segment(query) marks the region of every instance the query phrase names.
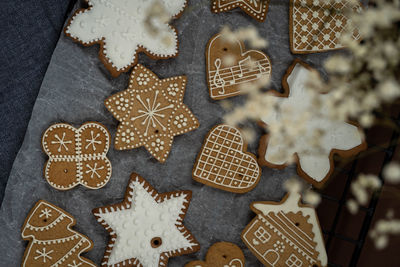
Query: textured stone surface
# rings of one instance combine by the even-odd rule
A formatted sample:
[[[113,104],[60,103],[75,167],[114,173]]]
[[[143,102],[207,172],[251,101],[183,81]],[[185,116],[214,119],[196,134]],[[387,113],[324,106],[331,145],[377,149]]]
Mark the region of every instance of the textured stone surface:
[[[180,55],[174,59],[154,61],[141,54],[138,61],[150,68],[161,78],[185,74],[189,77],[184,101],[198,118],[200,123],[199,129],[175,138],[171,153],[164,164],[159,163],[143,148],[126,151],[115,151],[112,146],[108,155],[113,165],[113,174],[111,180],[104,188],[97,190],[90,190],[81,186],[65,192],[60,192],[52,188],[43,178],[43,169],[46,157],[41,148],[41,135],[48,126],[57,122],[67,122],[77,126],[87,121],[97,121],[102,123],[115,135],[117,122],[102,104],[105,98],[127,87],[128,74],[124,74],[114,80],[97,57],[99,46],[83,47],[62,35],[55,50],[33,111],[32,116],[23,145],[15,161],[6,190],[5,197],[0,212],[0,248],[3,266],[19,266],[27,243],[20,238],[20,229],[26,216],[37,200],[43,199],[61,207],[72,214],[77,220],[76,230],[89,236],[94,242],[94,249],[85,255],[99,265],[109,236],[101,225],[97,223],[91,212],[93,208],[121,201],[131,172],[136,172],[146,179],[160,192],[188,189],[193,191],[193,197],[184,224],[190,229],[201,245],[201,249],[198,253],[170,259],[169,266],[182,266],[190,260],[203,259],[209,247],[214,243],[220,241],[236,242],[244,251],[248,266],[262,266],[240,240],[241,231],[254,215],[249,208],[251,201],[270,200],[279,200],[283,195],[282,182],[296,173],[293,165],[282,171],[264,168],[260,182],[255,189],[243,195],[230,193],[205,186],[192,180],[191,172],[196,156],[200,149],[204,137],[215,124],[220,123],[223,112],[218,101],[214,101],[209,97],[206,83],[204,51],[207,42],[225,23],[235,29],[241,26],[254,25],[269,42],[269,47],[264,50],[271,58],[272,68],[272,81],[271,88],[281,89],[281,79],[291,62],[296,56],[290,53],[288,24],[289,16],[289,0],[272,0],[266,21],[262,24],[247,16],[239,9],[227,13],[211,14],[209,0],[189,0],[189,5],[181,18],[173,22],[179,31]],[[330,54],[324,53],[299,56],[298,57],[321,70],[322,61]],[[255,141],[249,145],[249,151],[255,153],[259,144]],[[244,97],[234,97],[233,101],[240,104]],[[263,133],[258,128],[258,134]]]

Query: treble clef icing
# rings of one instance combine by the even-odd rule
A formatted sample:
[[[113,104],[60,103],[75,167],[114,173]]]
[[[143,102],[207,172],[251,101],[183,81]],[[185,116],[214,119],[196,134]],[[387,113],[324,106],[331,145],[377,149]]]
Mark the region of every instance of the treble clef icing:
[[[225,92],[225,87],[224,89],[225,83],[225,81],[221,76],[219,72],[221,65],[221,59],[219,58],[217,58],[214,63],[216,70],[215,74],[213,78],[213,82],[216,87],[220,87],[222,89],[217,92],[220,94],[224,94]]]

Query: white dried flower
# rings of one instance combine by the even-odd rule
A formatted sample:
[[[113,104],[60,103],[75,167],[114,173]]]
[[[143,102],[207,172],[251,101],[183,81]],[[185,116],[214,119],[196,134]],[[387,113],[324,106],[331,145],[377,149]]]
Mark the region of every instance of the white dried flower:
[[[354,199],[350,199],[346,201],[346,206],[348,210],[351,214],[357,214],[359,209],[359,205],[358,205],[357,201],[354,200]]]
[[[384,167],[383,172],[383,176],[386,182],[393,183],[395,184],[400,183],[400,164],[397,162],[390,162]]]
[[[284,189],[288,192],[293,193],[297,193],[301,192],[302,188],[302,185],[299,181],[299,180],[293,177],[284,182]]]
[[[315,207],[318,206],[321,201],[321,198],[319,194],[311,190],[308,190],[304,192],[303,197],[304,202],[311,205]]]

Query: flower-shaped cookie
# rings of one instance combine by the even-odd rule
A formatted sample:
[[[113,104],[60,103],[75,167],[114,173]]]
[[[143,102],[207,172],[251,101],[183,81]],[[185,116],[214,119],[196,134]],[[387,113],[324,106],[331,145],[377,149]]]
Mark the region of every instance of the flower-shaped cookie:
[[[128,71],[132,66],[136,65],[138,58],[136,53],[144,52],[153,59],[162,59],[174,57],[178,54],[178,42],[176,29],[160,18],[178,18],[182,13],[187,4],[187,0],[158,0],[158,6],[155,6],[155,1],[145,0],[136,0],[132,1],[120,0],[88,0],[89,8],[85,9],[80,9],[74,14],[65,30],[66,35],[86,46],[92,45],[100,42],[101,48],[99,55],[104,64],[114,77],[118,76],[120,73]]]
[[[183,134],[196,129],[199,125],[198,121],[185,104],[182,103],[186,85],[186,77],[182,76],[160,79],[152,72],[138,63],[131,75],[129,88],[112,96],[105,100],[105,105],[115,118],[120,121],[115,140],[115,148],[121,150],[131,149],[143,146],[160,162],[164,162],[168,156],[171,148],[174,136]]]
[[[72,188],[79,184],[81,184],[91,189],[97,189],[102,187],[110,180],[112,169],[111,164],[106,155],[109,149],[110,141],[110,135],[107,129],[99,123],[93,122],[84,123],[79,129],[77,129],[68,124],[61,123],[50,126],[45,132],[42,138],[42,148],[49,157],[44,170],[45,178],[52,187],[61,190],[67,190]]]

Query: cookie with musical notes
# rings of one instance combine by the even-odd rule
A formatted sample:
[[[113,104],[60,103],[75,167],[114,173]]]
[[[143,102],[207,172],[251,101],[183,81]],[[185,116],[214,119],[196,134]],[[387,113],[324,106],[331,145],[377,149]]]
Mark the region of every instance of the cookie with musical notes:
[[[361,37],[358,29],[349,24],[349,13],[352,12],[360,13],[362,10],[362,6],[359,1],[343,0],[328,1],[318,0],[290,0],[290,37],[291,51],[296,54],[301,54],[322,52],[339,49],[344,47],[340,40],[343,33],[347,27],[351,27],[352,37],[355,40],[359,40]]]
[[[218,100],[234,96],[241,94],[241,88],[247,84],[251,85],[253,83],[260,82],[260,79],[269,79],[271,74],[271,66],[269,58],[265,53],[257,50],[245,50],[245,46],[243,42],[237,39],[233,40],[220,33],[213,36],[208,42],[206,50],[206,55],[207,81],[211,98]]]
[[[217,13],[228,11],[238,7],[240,8],[250,16],[257,20],[261,22],[265,21],[266,15],[268,10],[269,0],[213,0],[211,8],[212,12]]]
[[[184,267],[245,267],[245,258],[243,253],[241,249],[236,245],[232,243],[228,242],[217,242],[210,247],[207,253],[204,261],[192,261],[186,264]]]
[[[216,126],[210,131],[205,139],[203,146],[198,156],[192,173],[193,179],[199,182],[212,187],[235,193],[245,193],[253,189],[260,180],[261,170],[257,163],[256,157],[252,154],[246,151],[246,146],[240,132],[237,128],[227,125],[220,124]]]

